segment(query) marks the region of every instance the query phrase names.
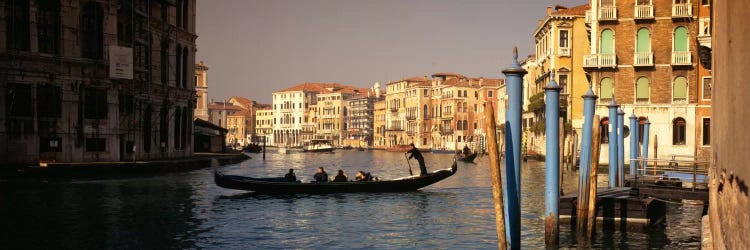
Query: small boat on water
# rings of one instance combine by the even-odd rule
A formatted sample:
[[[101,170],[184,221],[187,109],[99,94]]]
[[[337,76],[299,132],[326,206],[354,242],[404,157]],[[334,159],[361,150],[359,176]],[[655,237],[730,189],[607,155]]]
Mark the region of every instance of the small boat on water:
[[[312,140],[308,141],[304,147],[303,145],[303,152],[331,152],[335,149],[334,148],[329,140],[322,140],[314,139],[316,140]]]
[[[456,150],[442,149],[434,149],[434,148],[430,150],[431,153],[436,154],[455,154],[456,152]]]
[[[457,155],[457,160],[469,163],[472,163],[475,159],[477,157],[477,153],[476,152],[468,155],[465,155],[461,154]]]
[[[289,182],[280,177],[278,178],[256,178],[232,175],[227,175],[220,173],[217,168],[214,172],[214,180],[217,185],[224,188],[242,190],[253,191],[261,193],[312,193],[316,194],[335,193],[370,192],[404,192],[417,190],[443,180],[453,175],[457,170],[457,164],[455,160],[450,168],[438,170],[423,176],[410,176],[391,180],[369,181],[361,181],[314,183]]]

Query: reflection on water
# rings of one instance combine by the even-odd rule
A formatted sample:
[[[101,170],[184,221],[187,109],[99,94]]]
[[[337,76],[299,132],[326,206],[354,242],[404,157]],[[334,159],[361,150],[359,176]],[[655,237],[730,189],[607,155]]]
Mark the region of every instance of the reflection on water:
[[[477,160],[478,164],[460,164],[456,175],[421,191],[391,194],[269,195],[222,189],[214,185],[211,170],[204,170],[145,178],[114,180],[0,181],[0,249],[19,248],[262,248],[410,248],[414,249],[455,248],[461,249],[496,248],[494,216],[487,158]],[[300,178],[308,182],[317,166],[324,166],[330,174],[341,168],[351,177],[360,169],[383,178],[403,177],[409,173],[403,153],[342,151],[331,154],[268,154],[266,161],[255,159],[221,169],[227,173],[254,176],[280,176],[292,167]],[[597,235],[593,247],[644,248],[690,248],[699,246],[701,206],[668,205],[669,215],[663,229],[623,233],[618,231]],[[522,171],[522,236],[524,248],[534,249],[543,247],[544,227],[542,219],[544,208],[544,167],[542,162],[529,162]],[[450,167],[452,161],[451,156],[425,154],[429,171]],[[565,171],[564,192],[576,192],[577,172]],[[569,226],[562,225],[561,244],[566,247],[575,247]],[[606,175],[599,175],[600,185],[606,184]]]

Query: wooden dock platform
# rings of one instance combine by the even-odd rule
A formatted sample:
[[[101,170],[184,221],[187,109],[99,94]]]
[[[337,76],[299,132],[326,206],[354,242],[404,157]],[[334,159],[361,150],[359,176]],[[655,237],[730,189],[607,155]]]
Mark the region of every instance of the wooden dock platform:
[[[626,187],[620,188],[601,188],[597,189],[597,197],[596,214],[597,220],[603,221],[606,226],[610,222],[616,222],[628,224],[636,224],[642,226],[649,226],[657,224],[664,220],[666,212],[666,204],[662,201],[651,198],[641,198],[637,195],[631,194],[631,188]],[[577,194],[560,197],[559,210],[561,220],[571,220],[571,223],[575,221],[572,218],[576,217],[577,199]]]

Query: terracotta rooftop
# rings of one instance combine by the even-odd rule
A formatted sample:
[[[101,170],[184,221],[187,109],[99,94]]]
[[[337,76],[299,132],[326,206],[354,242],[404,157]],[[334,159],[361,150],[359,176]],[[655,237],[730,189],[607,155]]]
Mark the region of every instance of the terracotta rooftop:
[[[400,82],[430,82],[430,79],[426,78],[426,76],[417,76],[413,77],[405,78],[399,80],[393,81],[390,82],[385,85],[387,85]]]
[[[224,103],[219,102],[215,102],[208,105],[208,109],[217,110],[242,110],[242,108],[238,106],[229,104],[228,102],[225,106]]]
[[[586,11],[590,9],[590,5],[588,4],[583,4],[585,5],[581,5],[568,8],[564,6],[558,5],[554,7],[556,11],[551,14],[555,15],[581,15],[581,16],[585,15]]]
[[[230,103],[232,100],[238,103],[239,105],[240,106],[245,109],[249,109],[254,106],[254,101],[253,101],[250,99],[243,97],[238,96],[234,96],[230,98]]]
[[[276,92],[300,91],[315,92],[321,94],[335,93],[338,92],[352,94],[366,95],[371,90],[366,88],[362,88],[336,83],[314,83],[306,82],[300,84],[277,91]],[[375,93],[370,93],[373,95]]]
[[[230,115],[227,115],[231,117],[234,116],[252,117],[253,113],[248,110],[244,109],[241,110]]]

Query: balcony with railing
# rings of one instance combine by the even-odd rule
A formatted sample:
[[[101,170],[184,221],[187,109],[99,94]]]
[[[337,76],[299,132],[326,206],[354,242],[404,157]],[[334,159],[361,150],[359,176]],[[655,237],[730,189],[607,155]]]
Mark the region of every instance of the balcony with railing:
[[[409,136],[415,136],[416,134],[416,132],[414,131],[408,131],[405,133]]]
[[[399,125],[391,125],[386,128],[386,131],[403,131],[403,128]]]
[[[417,119],[417,115],[415,114],[407,114],[406,117],[407,120],[412,121]]]
[[[692,17],[692,4],[690,3],[674,3],[672,7],[672,17],[675,18],[679,18]]]
[[[399,111],[398,107],[391,107],[390,110],[392,112],[398,112]]]
[[[596,68],[609,67],[614,68],[617,66],[616,57],[617,56],[613,53],[609,54],[596,54],[584,55],[584,68]]]
[[[653,60],[653,52],[635,52],[633,66],[638,67],[643,67],[652,66],[654,65]]]
[[[608,21],[617,20],[617,8],[613,6],[604,6],[599,8],[599,14],[598,12],[599,20],[602,21]]]
[[[558,55],[561,56],[570,56],[570,47],[558,47]]]
[[[691,60],[691,55],[690,51],[673,51],[672,53],[671,64],[674,66],[682,66],[691,65],[692,61]]]
[[[634,9],[634,19],[654,19],[654,10],[653,5],[636,5]]]
[[[444,129],[440,129],[440,134],[442,135],[446,135],[453,134],[453,132],[454,132],[452,128],[442,128]]]

